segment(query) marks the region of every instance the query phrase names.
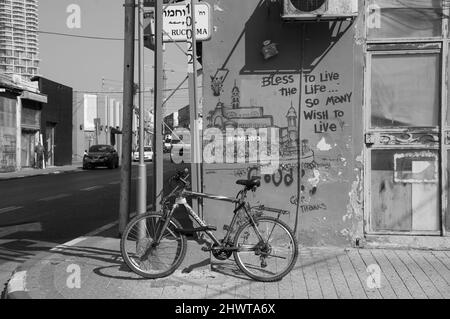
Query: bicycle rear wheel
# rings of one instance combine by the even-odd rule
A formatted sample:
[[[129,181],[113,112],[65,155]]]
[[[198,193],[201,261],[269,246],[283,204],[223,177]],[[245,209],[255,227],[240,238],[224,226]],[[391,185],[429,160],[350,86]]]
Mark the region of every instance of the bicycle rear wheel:
[[[260,281],[268,282],[280,280],[291,271],[296,262],[298,255],[298,245],[295,237],[289,226],[280,220],[272,217],[260,217],[255,219],[255,226],[249,221],[240,227],[235,235],[234,244],[238,249],[233,255],[238,266],[245,274],[254,279]],[[259,233],[262,238],[257,234]]]
[[[187,246],[187,242],[185,236],[176,231],[176,229],[181,229],[181,226],[177,220],[171,219],[167,227],[163,232],[161,240],[159,244],[155,244],[155,239],[161,231],[164,223],[163,215],[153,212],[137,216],[130,221],[123,234],[121,240],[121,251],[123,259],[132,271],[146,278],[158,278],[165,277],[173,273],[179,266],[185,257]]]

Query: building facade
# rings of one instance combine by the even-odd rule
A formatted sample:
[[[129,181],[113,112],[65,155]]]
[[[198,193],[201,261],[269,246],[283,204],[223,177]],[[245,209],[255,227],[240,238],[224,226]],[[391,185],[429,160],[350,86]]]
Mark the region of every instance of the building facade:
[[[24,168],[31,168],[36,166],[35,153],[35,146],[40,140],[43,145],[41,124],[41,120],[43,109],[47,101],[47,96],[41,93],[27,82],[15,81],[10,77],[0,74],[0,172],[6,172],[20,170]]]
[[[26,79],[29,79],[38,73],[39,68],[38,33],[38,0],[0,0],[0,72],[9,75],[18,75]]]
[[[121,143],[121,137],[122,119],[123,111],[122,104],[119,100],[106,95],[87,94],[81,93],[76,93],[73,98],[72,141],[72,157],[74,162],[81,162],[83,157],[84,151],[89,149],[90,145],[103,144],[115,146],[120,155]],[[137,122],[136,115],[133,116],[133,123],[134,141],[136,138]]]
[[[450,203],[448,193],[449,137],[450,118],[448,110],[450,100],[448,81],[450,34],[448,30],[449,7],[445,1],[423,0],[325,0],[321,1],[207,0],[213,10],[214,31],[211,40],[203,42],[203,99],[205,119],[203,130],[214,128],[225,133],[227,129],[249,129],[274,128],[278,134],[279,166],[267,174],[259,161],[203,164],[204,192],[234,196],[239,187],[232,187],[237,179],[261,176],[262,186],[251,199],[254,203],[286,209],[292,213],[285,220],[294,228],[302,245],[376,246],[383,245],[436,248],[450,247]],[[223,203],[206,200],[204,204],[205,217],[215,226],[228,222],[232,208]]]
[[[60,166],[72,164],[72,104],[73,92],[72,88],[42,77],[33,78],[38,82],[39,87],[39,91],[43,94],[47,95],[47,102],[42,110],[40,125],[45,152],[46,166]]]

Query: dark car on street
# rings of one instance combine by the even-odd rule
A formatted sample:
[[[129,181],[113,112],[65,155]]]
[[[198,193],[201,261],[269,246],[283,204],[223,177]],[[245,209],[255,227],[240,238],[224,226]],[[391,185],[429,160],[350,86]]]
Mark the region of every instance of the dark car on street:
[[[119,165],[119,159],[118,154],[114,147],[109,145],[94,145],[90,147],[88,152],[86,152],[83,158],[83,169],[87,169],[94,168],[98,166],[105,166],[111,169],[117,168]]]

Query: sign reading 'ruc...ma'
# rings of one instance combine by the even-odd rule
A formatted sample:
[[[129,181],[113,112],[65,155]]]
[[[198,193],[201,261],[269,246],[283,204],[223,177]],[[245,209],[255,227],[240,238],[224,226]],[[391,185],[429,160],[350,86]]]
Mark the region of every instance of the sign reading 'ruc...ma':
[[[187,42],[186,32],[187,34],[186,18],[188,14],[186,4],[183,2],[164,6],[163,17],[163,42],[170,42],[174,41],[179,42]],[[210,5],[207,3],[196,3],[194,7],[195,20],[196,40],[201,41],[209,40],[211,37],[211,14]],[[154,34],[154,18],[153,9],[146,12],[145,17],[146,19],[150,18],[151,33]]]

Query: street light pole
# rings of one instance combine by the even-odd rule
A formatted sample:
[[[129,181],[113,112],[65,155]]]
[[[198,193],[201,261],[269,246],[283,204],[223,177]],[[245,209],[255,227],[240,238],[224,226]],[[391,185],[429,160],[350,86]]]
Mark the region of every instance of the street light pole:
[[[155,61],[154,84],[155,88],[154,103],[154,126],[153,147],[154,151],[153,168],[153,200],[154,210],[160,211],[161,207],[160,203],[163,190],[163,145],[162,132],[163,114],[162,110],[163,104],[163,92],[162,88],[163,66],[163,0],[155,0],[155,48],[154,57]]]
[[[128,222],[130,211],[131,179],[131,152],[133,99],[134,91],[134,74],[135,20],[135,0],[125,0],[125,20],[124,53],[124,69],[123,92],[123,112],[122,135],[121,173],[119,209],[119,235],[122,235]]]
[[[139,68],[139,89],[140,87],[139,96],[139,172],[138,170],[139,175],[137,189],[137,214],[144,214],[147,209],[147,203],[146,199],[147,193],[147,180],[146,167],[144,159],[144,136],[145,132],[144,109],[144,38],[144,5],[143,0],[139,0],[139,24],[138,28],[139,46],[138,62]]]
[[[192,191],[197,192],[202,192],[201,173],[201,163],[202,159],[201,154],[201,144],[198,119],[197,100],[197,62],[196,43],[195,0],[186,0],[186,12],[187,10],[186,23],[188,68],[189,90],[189,102],[191,130],[191,181]],[[194,199],[192,201],[193,206],[198,212],[201,217],[203,215],[202,206],[198,200]]]

